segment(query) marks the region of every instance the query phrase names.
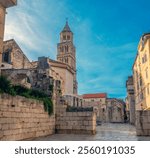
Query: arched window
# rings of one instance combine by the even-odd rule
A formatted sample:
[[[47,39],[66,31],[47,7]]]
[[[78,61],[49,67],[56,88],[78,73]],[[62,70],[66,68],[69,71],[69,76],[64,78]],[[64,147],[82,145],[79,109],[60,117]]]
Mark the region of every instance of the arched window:
[[[70,40],[70,36],[68,34],[67,39],[68,40]]]
[[[64,34],[63,39],[64,40],[66,40],[66,36]]]
[[[66,51],[68,52],[68,44],[66,47]]]
[[[68,63],[68,58],[66,58],[66,63]]]

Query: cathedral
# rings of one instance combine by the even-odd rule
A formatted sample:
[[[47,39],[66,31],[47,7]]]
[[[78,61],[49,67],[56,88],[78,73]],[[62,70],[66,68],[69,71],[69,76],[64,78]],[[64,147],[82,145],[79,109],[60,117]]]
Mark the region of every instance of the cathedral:
[[[38,61],[34,61],[30,62],[19,46],[15,41],[14,39],[8,40],[9,41],[4,41],[3,45],[2,62],[0,66],[2,71],[2,74],[7,76],[11,80],[13,84],[23,84],[21,85],[26,86],[29,88],[36,88],[38,89],[42,84],[44,88],[44,77],[47,76],[46,78],[52,78],[57,81],[60,81],[60,87],[62,95],[77,95],[77,89],[76,68],[76,52],[75,47],[73,41],[73,33],[70,28],[67,20],[66,23],[63,29],[60,34],[60,41],[57,46],[57,60],[53,60],[49,58],[45,57],[40,57],[39,56]],[[49,82],[45,82],[46,85]],[[36,76],[35,72],[37,72]]]

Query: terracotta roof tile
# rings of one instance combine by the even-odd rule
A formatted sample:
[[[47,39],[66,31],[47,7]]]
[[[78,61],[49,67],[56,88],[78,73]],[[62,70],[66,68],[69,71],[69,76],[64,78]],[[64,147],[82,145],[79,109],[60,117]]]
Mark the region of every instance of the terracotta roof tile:
[[[107,94],[105,93],[98,93],[96,94],[86,94],[82,95],[84,99],[93,98],[106,98],[107,96]]]

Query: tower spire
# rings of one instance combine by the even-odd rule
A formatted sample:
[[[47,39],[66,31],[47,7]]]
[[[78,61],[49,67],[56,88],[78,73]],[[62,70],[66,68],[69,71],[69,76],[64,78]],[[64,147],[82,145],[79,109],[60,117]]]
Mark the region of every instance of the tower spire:
[[[69,26],[68,22],[68,18],[66,18],[66,23],[62,31],[63,32],[72,32]]]

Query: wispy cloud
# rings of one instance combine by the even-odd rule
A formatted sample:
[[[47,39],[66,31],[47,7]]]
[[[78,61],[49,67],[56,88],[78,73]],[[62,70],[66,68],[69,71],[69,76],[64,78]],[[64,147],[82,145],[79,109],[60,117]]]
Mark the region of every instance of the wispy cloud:
[[[84,13],[85,5],[80,11],[78,7],[73,8],[72,3],[67,0],[31,0],[18,0],[18,6],[13,8],[8,9],[8,14],[6,19],[5,40],[12,38],[14,38],[23,50],[30,60],[36,60],[40,56],[48,56],[54,59],[56,58],[56,48],[59,41],[59,34],[64,25],[65,19],[67,16],[69,19],[69,23],[74,34],[74,40],[76,48],[77,62],[77,71],[79,86],[79,93],[102,92],[106,92],[112,97],[118,96],[119,97],[125,97],[126,93],[125,86],[125,81],[127,76],[131,74],[131,67],[135,56],[137,43],[135,41],[119,39],[118,35],[122,33],[122,29],[128,35],[128,30],[123,27],[118,29],[115,33],[110,31],[114,30],[111,26],[108,31],[108,25],[106,25],[106,31],[103,26],[98,25],[99,19],[94,19],[87,16],[88,15],[84,16],[80,13]],[[105,14],[104,16],[100,13],[101,22],[99,23],[102,25],[102,23],[106,24],[106,20],[108,17],[104,8],[101,8]],[[112,26],[117,26],[113,22]],[[91,17],[90,13],[86,13]],[[109,25],[111,20],[110,19],[108,23]],[[95,8],[92,13],[94,14]],[[117,16],[116,12],[114,16]],[[116,32],[118,34],[114,36]],[[98,7],[98,11],[100,10]]]

